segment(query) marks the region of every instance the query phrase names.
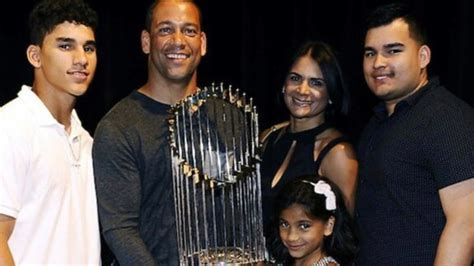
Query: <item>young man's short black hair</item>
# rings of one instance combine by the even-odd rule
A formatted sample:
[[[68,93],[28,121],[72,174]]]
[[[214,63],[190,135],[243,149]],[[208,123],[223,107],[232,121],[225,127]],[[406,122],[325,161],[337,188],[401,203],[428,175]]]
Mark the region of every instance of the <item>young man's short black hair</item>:
[[[401,19],[407,23],[409,27],[410,35],[413,39],[417,41],[421,45],[427,44],[427,36],[426,31],[420,21],[410,7],[402,3],[392,3],[384,5],[378,7],[372,11],[367,20],[366,27],[366,31],[378,27],[387,25],[394,21],[394,20]]]
[[[95,31],[98,21],[97,13],[85,2],[82,0],[41,0],[34,8],[31,12],[29,17],[30,39],[31,44],[41,45],[46,35],[50,32],[58,25],[64,22],[68,22],[86,25],[90,27]]]

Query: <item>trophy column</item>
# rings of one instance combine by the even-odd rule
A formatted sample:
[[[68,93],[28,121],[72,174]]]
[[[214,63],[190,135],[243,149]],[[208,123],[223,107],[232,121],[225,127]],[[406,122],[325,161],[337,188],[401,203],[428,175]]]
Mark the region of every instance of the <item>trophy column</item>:
[[[198,265],[205,264],[228,265],[248,264],[263,261],[265,244],[263,234],[258,145],[258,115],[251,99],[247,101],[244,94],[240,95],[237,89],[234,93],[231,88],[225,89],[221,86],[206,88],[184,99],[172,107],[172,117],[169,121],[173,174],[173,185],[180,261],[180,265]]]

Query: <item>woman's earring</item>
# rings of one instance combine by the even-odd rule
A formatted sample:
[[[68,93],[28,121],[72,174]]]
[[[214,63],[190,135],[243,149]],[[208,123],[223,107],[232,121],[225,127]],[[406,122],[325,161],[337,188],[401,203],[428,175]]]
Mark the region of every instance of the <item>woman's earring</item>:
[[[331,105],[333,104],[331,100],[332,99],[328,99],[328,104]]]
[[[285,86],[283,86],[282,89],[282,94],[284,94],[286,90]]]

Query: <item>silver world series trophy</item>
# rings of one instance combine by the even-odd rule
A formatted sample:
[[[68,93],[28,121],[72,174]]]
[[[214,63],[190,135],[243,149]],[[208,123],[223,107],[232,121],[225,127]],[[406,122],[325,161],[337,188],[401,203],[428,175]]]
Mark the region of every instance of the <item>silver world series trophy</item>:
[[[225,89],[221,86],[202,89],[171,107],[172,117],[169,121],[173,176],[173,184],[180,265],[250,265],[264,260],[265,246],[263,234],[258,145],[258,115],[251,99],[247,102],[244,92],[241,96],[238,90],[232,91],[231,87]]]

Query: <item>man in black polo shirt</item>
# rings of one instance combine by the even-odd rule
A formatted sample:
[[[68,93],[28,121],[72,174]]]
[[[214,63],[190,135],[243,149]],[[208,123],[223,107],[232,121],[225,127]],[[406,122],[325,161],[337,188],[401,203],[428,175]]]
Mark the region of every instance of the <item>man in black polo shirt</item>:
[[[356,265],[471,265],[474,253],[474,110],[441,86],[437,78],[428,78],[427,67],[430,61],[431,52],[425,41],[426,37],[418,21],[399,4],[391,4],[377,8],[369,18],[366,32],[363,65],[366,82],[373,93],[383,101],[375,109],[375,113],[363,132],[359,145],[360,173],[356,205],[356,218],[360,231],[361,248]]]

